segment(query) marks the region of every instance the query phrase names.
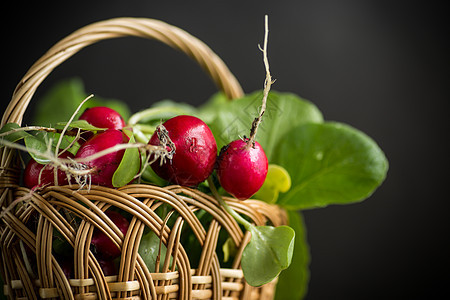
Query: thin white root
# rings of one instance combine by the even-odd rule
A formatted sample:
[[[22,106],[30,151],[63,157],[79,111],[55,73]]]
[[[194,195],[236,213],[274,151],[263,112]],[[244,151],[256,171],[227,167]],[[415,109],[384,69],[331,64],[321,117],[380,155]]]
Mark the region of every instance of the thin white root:
[[[252,126],[249,139],[247,143],[247,148],[253,147],[255,141],[258,128],[261,122],[266,109],[266,105],[268,96],[271,86],[274,82],[272,79],[269,68],[268,56],[267,55],[268,31],[269,33],[268,24],[268,15],[265,15],[265,32],[263,48],[262,49],[259,45],[259,49],[263,52],[263,60],[265,68],[266,73],[266,77],[264,83],[264,87],[263,94],[262,103],[258,117],[256,117],[252,123]]]
[[[94,96],[95,95],[91,94],[83,100],[72,115],[62,131],[59,139],[55,148],[55,156],[58,156],[59,148],[60,146],[65,133],[69,127],[76,115],[84,104],[86,102]]]
[[[3,137],[19,132],[24,131],[40,131],[53,132],[57,132],[57,129],[48,127],[40,126],[26,126],[24,127],[14,128],[2,133],[0,133],[0,138]]]
[[[161,124],[159,124],[156,129],[156,130],[160,144],[159,146],[161,151],[156,151],[155,156],[155,158],[150,164],[157,160],[158,159],[160,159],[160,163],[161,165],[165,163],[167,158],[171,160],[176,150],[176,146],[175,145],[172,141],[169,136],[168,130]],[[169,150],[171,151],[167,151],[167,148],[171,149]]]

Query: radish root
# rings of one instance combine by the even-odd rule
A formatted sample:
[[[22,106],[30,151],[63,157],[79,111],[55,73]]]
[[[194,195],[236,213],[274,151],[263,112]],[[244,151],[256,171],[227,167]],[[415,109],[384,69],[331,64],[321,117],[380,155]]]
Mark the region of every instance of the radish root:
[[[258,128],[261,122],[266,109],[266,105],[269,92],[274,81],[271,76],[269,68],[268,56],[267,55],[268,31],[269,33],[268,24],[268,15],[265,15],[265,34],[264,39],[263,48],[258,44],[259,48],[263,53],[263,60],[265,68],[266,73],[266,77],[264,82],[264,86],[262,102],[261,108],[258,117],[256,117],[252,123],[251,131],[250,132],[250,136],[247,142],[247,148],[253,147],[255,141]]]

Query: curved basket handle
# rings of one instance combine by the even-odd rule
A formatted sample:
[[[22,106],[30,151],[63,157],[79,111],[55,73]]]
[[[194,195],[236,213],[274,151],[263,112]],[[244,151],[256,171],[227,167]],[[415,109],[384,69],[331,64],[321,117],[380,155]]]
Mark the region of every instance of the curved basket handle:
[[[50,73],[57,66],[85,47],[102,40],[127,36],[134,36],[158,40],[170,46],[183,52],[195,60],[208,74],[219,88],[231,99],[238,98],[244,94],[237,80],[224,63],[208,46],[198,39],[179,28],[158,20],[143,18],[116,18],[91,24],[74,32],[57,43],[50,49],[37,61],[33,65],[25,75],[17,86],[2,119],[2,126],[9,122],[21,124],[24,113],[33,95],[40,84]]]

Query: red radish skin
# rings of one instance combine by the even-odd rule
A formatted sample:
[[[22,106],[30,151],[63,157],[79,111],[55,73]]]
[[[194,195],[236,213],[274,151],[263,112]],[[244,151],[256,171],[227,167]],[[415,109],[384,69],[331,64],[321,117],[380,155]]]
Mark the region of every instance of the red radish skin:
[[[50,165],[46,165],[36,162],[32,157],[26,167],[24,171],[24,182],[25,186],[31,189],[47,185],[55,185],[54,178],[54,168]],[[58,185],[63,185],[68,184],[68,179],[64,171],[58,169],[57,173]],[[73,158],[74,156],[71,152],[65,151],[58,157],[63,158]],[[40,177],[40,183],[39,180],[39,175]]]
[[[117,274],[117,269],[113,259],[103,259],[99,258],[97,260],[105,276],[111,276]]]
[[[196,117],[185,115],[181,115],[170,119],[162,124],[167,130],[170,138],[174,144],[176,149],[172,160],[167,160],[165,164],[161,165],[159,160],[151,165],[152,168],[158,176],[173,183],[188,186],[195,186],[204,181],[213,171],[217,155],[217,147],[215,139],[210,129],[203,121]],[[149,144],[154,145],[161,145],[157,133],[155,132],[150,139]]]
[[[103,232],[99,229],[96,228],[93,233],[91,243],[95,248],[98,255],[105,260],[108,260],[116,258],[120,256],[121,252],[114,242]],[[118,227],[121,232],[125,235],[128,229],[129,225],[128,220],[117,211],[111,211],[107,210],[105,214],[109,217],[112,222]]]
[[[113,129],[121,129],[125,126],[125,122],[122,116],[116,111],[108,107],[99,106],[97,107],[87,108],[82,114],[79,118],[79,120],[86,120],[90,124],[96,127],[102,128]]]
[[[73,259],[65,258],[59,262],[59,264],[63,272],[67,279],[70,279],[74,277],[73,275],[74,269],[74,263]]]
[[[122,116],[116,111],[108,107],[101,106],[97,106],[86,109],[79,118],[79,120],[85,120],[90,124],[98,128],[115,129],[119,130],[125,127],[125,122]],[[79,140],[81,144],[93,136],[93,132],[85,132],[80,136],[83,138]]]
[[[238,199],[243,200],[249,198],[258,191],[264,182],[267,174],[268,166],[268,161],[264,151],[259,143],[255,142],[253,147],[247,147],[247,141],[239,139],[232,142],[222,149],[218,159],[217,169],[217,173],[221,186],[229,193]]]
[[[117,269],[113,260],[114,259],[106,259],[98,258],[97,261],[99,264],[105,276],[111,276],[117,274]],[[63,272],[67,279],[75,278],[74,277],[74,262],[73,258],[65,258],[58,262]]]
[[[99,185],[109,187],[113,187],[112,182],[112,178],[121,161],[124,154],[125,150],[121,150],[103,156],[88,162],[83,163],[89,168],[94,168],[94,170],[91,174],[91,184]],[[129,137],[120,130],[110,129],[97,134],[92,137],[83,144],[78,151],[75,157],[76,159],[85,158],[101,151],[119,144],[128,143]]]

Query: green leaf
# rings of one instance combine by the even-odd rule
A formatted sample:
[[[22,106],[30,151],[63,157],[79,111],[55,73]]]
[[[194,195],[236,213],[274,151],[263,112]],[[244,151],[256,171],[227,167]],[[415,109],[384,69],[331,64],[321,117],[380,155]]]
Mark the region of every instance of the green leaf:
[[[84,90],[83,82],[79,79],[70,79],[61,81],[51,87],[38,101],[34,116],[34,124],[38,125],[47,126],[56,124],[58,122],[68,120],[78,106],[87,96]]]
[[[201,119],[206,123],[208,124],[212,123],[217,116],[219,111],[217,109],[225,106],[231,102],[223,92],[219,92],[211,96],[211,97],[205,104],[201,105],[198,109],[197,116]]]
[[[228,237],[224,243],[223,242],[222,249],[224,258],[223,259],[224,263],[228,262],[230,258],[231,257],[235,256],[237,252],[237,248],[232,238],[230,237]]]
[[[269,164],[266,179],[261,187],[256,193],[253,198],[258,199],[264,201],[268,203],[276,203],[280,192],[287,192],[291,187],[291,179],[289,174],[286,169],[278,165],[274,164]]]
[[[45,140],[46,135],[36,135],[36,136],[31,135],[29,136],[24,138],[24,142],[26,147],[29,152],[30,156],[37,162],[41,164],[45,164],[50,163],[50,160],[41,155],[38,154],[34,152],[37,152],[43,154],[45,154],[49,149],[48,145],[48,141]],[[43,136],[44,138],[40,137]]]
[[[289,222],[289,226],[295,230],[295,236],[294,251],[291,265],[279,275],[275,296],[275,300],[289,300],[293,299],[298,300],[303,299],[307,292],[310,275],[309,270],[310,257],[309,248],[306,237],[306,229],[300,212],[292,211],[288,211]]]
[[[53,235],[52,248],[55,253],[61,256],[70,257],[71,255],[73,259],[73,248],[71,245],[57,229],[55,228],[53,231]]]
[[[80,145],[78,142],[74,142],[74,141],[76,137],[74,136],[64,135],[61,141],[60,148],[60,149],[64,149],[68,148],[67,150],[73,154],[75,155],[80,147]],[[52,146],[55,150],[59,139],[62,135],[59,133],[58,133],[49,132],[45,133],[47,141],[48,140],[52,139]]]
[[[157,272],[156,267],[156,263],[158,255],[160,255],[160,263],[159,270],[160,272],[162,267],[166,256],[167,249],[165,245],[161,242],[159,236],[154,233],[154,232],[150,230],[142,236],[139,246],[138,251],[139,254],[144,261],[147,267],[150,272]]]
[[[100,128],[92,125],[85,120],[76,120],[72,122],[71,122],[68,128],[74,128],[83,130],[94,131],[99,131],[107,129],[108,128]],[[56,124],[58,128],[64,128],[67,124],[69,122],[59,122]]]
[[[142,179],[145,181],[158,186],[164,186],[168,185],[168,182],[157,175],[151,167],[150,165],[147,165],[142,173],[141,179]],[[143,163],[145,162],[144,160]]]
[[[290,93],[281,93],[273,91],[268,94],[267,107],[261,124],[258,130],[257,140],[262,146],[270,163],[274,147],[282,141],[284,134],[294,127],[298,125],[310,122],[323,122],[322,113],[310,102]],[[249,134],[252,123],[254,119],[259,113],[259,109],[261,105],[262,91],[257,91],[242,98],[231,101],[226,101],[220,97],[213,97],[208,104],[198,110],[201,117],[208,113],[208,119],[213,120],[208,123],[215,136],[219,149],[230,142],[244,136]]]
[[[324,123],[322,124],[305,124],[290,130],[283,138],[283,142],[279,143],[274,154],[274,162],[286,168],[292,178],[292,188],[288,193],[281,195],[278,203],[286,208],[294,210],[322,207],[332,204],[346,204],[361,201],[370,196],[377,187],[382,183],[385,178],[388,167],[388,163],[384,154],[374,141],[363,133],[347,125],[336,123]]]
[[[50,88],[38,101],[33,119],[34,125],[50,126],[60,122],[68,121],[72,115],[76,110],[79,105],[88,95],[85,91],[82,80],[78,78],[73,78],[60,81]],[[75,118],[76,120],[82,112],[88,107],[101,106],[106,106],[116,110],[126,121],[130,114],[130,110],[126,104],[118,100],[112,99],[103,99],[96,95],[84,104]]]
[[[21,127],[21,126],[15,123],[6,123],[0,130],[0,134],[11,132],[8,134],[0,137],[0,139],[3,139],[13,143],[30,136],[32,135],[23,130],[18,131],[14,131],[14,129],[17,129]]]
[[[252,235],[249,243],[245,248],[242,255],[241,265],[246,281],[253,286],[260,286],[271,281],[277,277],[281,271],[287,268],[291,263],[294,245],[295,233],[293,229],[288,226],[281,226],[277,227],[269,226],[251,226],[249,229]]]
[[[138,148],[129,148],[124,151],[123,157],[118,167],[114,173],[112,179],[112,183],[114,187],[121,187],[131,182],[138,173],[140,169],[140,154]],[[129,144],[135,143],[135,139],[131,132],[124,129],[124,131],[129,137]]]

